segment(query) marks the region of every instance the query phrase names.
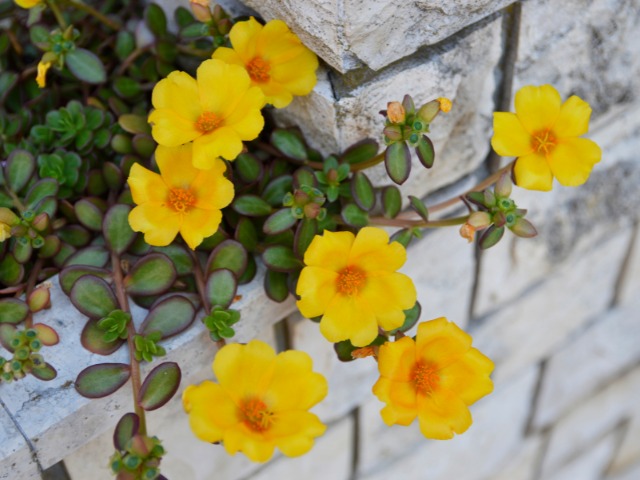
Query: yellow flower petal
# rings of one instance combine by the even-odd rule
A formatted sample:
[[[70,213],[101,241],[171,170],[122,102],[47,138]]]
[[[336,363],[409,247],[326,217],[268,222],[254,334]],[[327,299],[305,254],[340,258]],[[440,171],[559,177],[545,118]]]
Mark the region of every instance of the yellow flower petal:
[[[180,117],[192,124],[196,121],[202,112],[196,80],[185,72],[179,71],[173,71],[166,78],[159,81],[154,88],[152,94],[152,103],[155,109],[165,109],[173,111]]]
[[[378,333],[378,325],[374,314],[367,305],[359,301],[358,296],[336,295],[328,306],[320,323],[320,331],[330,342],[336,342],[349,339],[354,346],[365,346],[372,342],[376,337]]]
[[[37,74],[36,81],[39,88],[44,88],[46,85],[46,75],[48,71],[52,65],[52,62],[46,62],[40,61],[37,66]],[[31,8],[29,7],[22,7],[25,8]]]
[[[506,112],[495,112],[493,115],[493,124],[494,134],[491,141],[492,146],[498,155],[505,156],[519,156],[528,154],[533,151],[531,135],[525,130],[518,118],[515,114]]]
[[[405,319],[405,315],[402,309],[400,309],[382,313],[374,309],[376,312],[376,317],[378,325],[384,330],[390,331],[398,328],[403,325]]]
[[[417,352],[416,356],[430,363],[436,364],[439,368],[443,368],[462,357],[471,347],[472,339],[469,335],[452,322],[449,322],[444,316],[430,321],[419,323],[416,344]]]
[[[242,66],[227,64],[221,60],[213,59],[203,61],[197,71],[197,82],[202,110],[214,113],[226,121],[227,117],[232,113],[236,105],[245,94],[250,86],[250,77]]]
[[[183,238],[189,247],[193,250],[206,238],[212,235],[217,231],[222,218],[221,210],[204,210],[195,208],[184,214],[183,213],[182,223],[180,227],[180,233]]]
[[[134,208],[130,213],[128,218],[131,228],[135,231],[140,232],[144,232],[144,239],[149,245],[156,246],[165,246],[170,244],[174,239],[180,229],[181,218],[179,214],[168,208],[160,207],[151,203],[145,203]]]
[[[457,361],[449,365],[445,368],[439,371],[440,379],[440,385],[456,394],[465,404],[470,405],[493,391],[493,384],[489,376],[493,370],[494,366],[492,361],[475,348],[471,348]]]
[[[548,191],[552,189],[553,181],[553,176],[548,163],[544,156],[537,153],[533,153],[525,156],[519,157],[516,161],[514,168],[515,183],[520,187],[532,190]]]
[[[252,16],[246,21],[238,22],[234,25],[229,34],[229,38],[234,50],[236,51],[245,62],[251,59],[256,55],[257,39],[263,27]]]
[[[273,455],[275,448],[275,442],[264,439],[260,436],[249,431],[244,425],[240,424],[239,426],[226,430],[224,434],[223,444],[226,450],[229,454],[233,455],[239,451],[241,451],[251,460],[255,462],[264,462],[270,459]]]
[[[411,424],[415,419],[417,415],[417,398],[415,390],[412,385],[406,382],[399,382],[390,380],[381,376],[373,386],[372,391],[376,397],[387,405],[381,412],[383,419],[387,425],[392,425],[397,424],[406,426]]]
[[[312,318],[323,314],[330,302],[337,293],[336,282],[338,275],[336,272],[313,266],[309,266],[302,269],[296,288],[296,293],[302,298],[297,302],[297,306],[303,316],[308,318]]]
[[[155,155],[156,162],[161,173],[162,178],[168,189],[175,188],[188,189],[200,172],[201,171],[192,166],[192,144],[190,143],[184,145],[175,147],[168,147],[160,145],[156,148]]]
[[[243,146],[242,142],[237,133],[232,129],[228,127],[220,127],[211,133],[200,136],[193,141],[193,164],[196,168],[203,169],[207,169],[212,168],[216,161],[219,161],[219,156],[229,160],[234,160],[242,150]]]
[[[26,9],[30,9],[34,7],[43,3],[43,0],[14,0],[17,5],[21,7]]]
[[[134,202],[139,205],[145,203],[152,203],[156,205],[160,205],[165,203],[169,192],[167,187],[160,175],[145,168],[136,162],[131,168],[128,182]]]
[[[563,103],[557,120],[553,128],[553,132],[557,138],[570,137],[576,137],[581,136],[587,133],[589,121],[592,110],[588,103],[576,96],[571,96]]]
[[[399,269],[406,261],[406,250],[400,243],[396,242],[389,243],[389,236],[385,231],[379,228],[371,227],[364,227],[359,231],[351,249],[348,262],[349,265],[355,265],[367,272],[382,271],[393,272]]]
[[[224,430],[233,426],[239,421],[236,414],[238,408],[219,385],[208,380],[197,386],[190,386],[183,392],[183,404],[189,415],[189,421],[193,432],[200,439],[210,443],[222,440]],[[209,408],[214,404],[217,408]]]
[[[240,138],[247,141],[255,139],[263,129],[264,125],[264,119],[260,110],[265,105],[264,93],[258,88],[252,87],[242,96],[234,106],[234,110],[225,118],[225,125],[233,129]]]
[[[296,445],[300,440],[306,437],[311,439],[321,435],[326,431],[326,427],[315,414],[305,411],[295,410],[280,412],[274,416],[275,419],[272,427],[265,434],[269,439],[273,439],[279,449],[287,448],[293,450],[297,450]],[[294,453],[292,450],[289,455],[283,451],[287,456],[296,456],[303,453]],[[297,445],[301,447],[304,445]]]
[[[561,101],[561,97],[555,88],[550,85],[544,85],[540,86],[526,86],[522,88],[516,93],[515,102],[516,115],[524,127],[526,131],[532,134],[536,133],[542,130],[547,130],[553,127],[560,113]]]
[[[236,400],[249,396],[262,394],[270,383],[274,371],[276,354],[272,347],[265,343],[257,340],[252,340],[247,345],[233,344],[227,345],[217,353],[213,363],[213,370],[221,386]]]
[[[350,251],[354,241],[355,237],[351,232],[333,232],[325,230],[322,236],[316,235],[307,249],[304,256],[304,264],[312,266],[316,266],[333,271],[338,272],[346,267]]]
[[[290,350],[277,355],[275,362],[275,367],[268,392],[264,395],[264,400],[274,412],[284,412],[290,410],[307,410],[322,400],[328,392],[328,385],[326,380],[322,375],[312,372],[312,361],[310,356],[305,352]]]
[[[245,66],[245,63],[236,50],[230,48],[224,47],[218,47],[213,54],[211,58],[221,60],[227,63],[241,66]]]
[[[398,381],[409,382],[416,360],[416,346],[414,340],[409,337],[404,337],[394,342],[388,342],[381,346],[379,352],[379,358],[384,359],[378,365],[381,376]]]
[[[601,149],[596,143],[588,139],[580,138],[573,138],[569,137],[560,140],[555,148],[551,153],[548,160],[551,171],[561,184],[565,186],[576,186],[584,184],[587,180],[590,174],[594,164],[598,163],[601,158]]]
[[[410,309],[415,305],[417,298],[417,293],[414,285],[411,279],[404,274],[395,272],[389,273],[384,272],[382,275],[368,276],[365,284],[360,293],[361,300],[367,303],[372,310],[379,314],[387,313],[398,310],[400,311]]]
[[[470,426],[472,422],[471,415],[467,407],[461,399],[451,392],[441,387],[438,391],[430,396],[418,396],[418,415],[421,433],[427,438],[443,440],[452,438],[454,433],[459,434],[464,433]]]
[[[158,144],[172,147],[176,147],[192,141],[202,134],[195,128],[195,123],[188,119],[179,116],[172,110],[163,108],[152,111],[148,120],[152,127],[152,136]]]
[[[221,209],[229,205],[232,201],[234,197],[234,188],[233,183],[223,176],[227,167],[223,161],[217,160],[210,170],[198,170],[198,175],[191,184],[191,189],[195,193],[196,199],[195,207],[206,210],[217,209]]]

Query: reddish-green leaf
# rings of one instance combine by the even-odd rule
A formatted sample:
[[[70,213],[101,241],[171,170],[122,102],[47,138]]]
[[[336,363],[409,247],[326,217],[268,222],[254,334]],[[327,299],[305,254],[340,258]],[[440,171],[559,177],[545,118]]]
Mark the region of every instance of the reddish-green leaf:
[[[105,363],[91,366],[86,368],[80,372],[75,382],[75,387],[79,394],[87,398],[100,398],[105,397],[113,393],[123,386],[128,380],[131,373],[129,365],[120,363]]]
[[[139,395],[140,401],[140,406],[147,411],[155,410],[168,402],[176,392],[179,386],[181,378],[181,372],[177,363],[171,362],[165,362],[154,368],[148,375],[141,386]]]
[[[220,269],[212,272],[208,277],[205,288],[205,293],[211,306],[217,305],[226,308],[231,304],[235,296],[237,289],[237,281],[235,276],[230,270],[224,269]]]
[[[119,421],[114,431],[113,439],[114,447],[120,451],[124,450],[130,439],[138,433],[140,422],[139,417],[135,413],[129,412],[124,415]]]
[[[385,152],[385,167],[390,178],[397,184],[403,184],[408,179],[411,168],[411,156],[408,146],[403,142],[398,142],[388,146]]]
[[[102,231],[108,248],[118,254],[122,254],[126,251],[136,238],[136,234],[131,228],[128,221],[128,216],[131,210],[131,206],[123,204],[116,204],[109,209],[104,217],[102,225]]]
[[[244,247],[238,242],[234,240],[225,240],[218,245],[211,253],[207,265],[207,272],[209,273],[215,270],[226,268],[234,273],[237,277],[241,276],[246,268],[248,254]]]
[[[26,319],[29,313],[29,306],[23,301],[16,298],[5,298],[0,300],[0,323],[18,324]]]
[[[109,271],[101,268],[81,265],[76,265],[69,267],[65,267],[61,272],[59,277],[62,290],[68,295],[70,295],[71,290],[76,281],[81,277],[85,275],[92,275],[106,280],[110,278],[111,275]]]
[[[38,332],[38,338],[44,346],[51,346],[56,345],[59,341],[59,337],[55,329],[43,323],[33,324],[33,328]]]
[[[158,253],[152,253],[140,259],[125,278],[124,283],[128,293],[132,295],[157,295],[169,289],[176,280],[177,274],[172,262],[165,255]]]
[[[51,365],[49,363],[45,363],[45,365],[37,368],[33,368],[31,372],[32,375],[42,381],[48,381],[52,380],[57,377],[57,372],[55,368]]]
[[[81,333],[81,343],[85,349],[94,353],[105,356],[111,355],[123,345],[125,341],[120,339],[110,342],[106,342],[104,339],[105,332],[97,327],[98,320],[94,319],[90,319],[85,325]]]
[[[190,326],[195,317],[195,309],[191,302],[185,297],[178,295],[173,295],[157,303],[149,312],[145,320],[140,327],[140,332],[145,335],[153,331],[158,331],[162,333],[162,339],[167,338],[183,331]]]
[[[115,295],[109,285],[101,278],[91,275],[86,275],[79,278],[71,288],[70,299],[76,308],[89,317],[97,319],[107,316],[110,312],[118,308],[118,304]]]

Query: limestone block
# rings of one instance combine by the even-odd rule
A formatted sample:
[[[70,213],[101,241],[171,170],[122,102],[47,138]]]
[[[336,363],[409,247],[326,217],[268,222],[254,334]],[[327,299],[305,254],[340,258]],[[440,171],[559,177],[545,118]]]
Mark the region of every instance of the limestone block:
[[[592,325],[578,337],[549,359],[541,388],[534,424],[540,428],[551,424],[560,416],[574,405],[621,372],[640,361],[640,351],[637,347],[637,343],[640,338],[640,323],[636,314],[640,308],[640,297],[637,297],[635,303],[609,312]]]
[[[626,274],[620,290],[619,297],[620,300],[623,304],[632,302],[638,298],[638,292],[640,292],[640,235],[637,229],[633,244],[631,248],[631,256],[628,261]]]
[[[603,159],[595,168],[588,182],[580,187],[563,187],[556,183],[551,192],[538,192],[514,188],[513,197],[519,207],[528,209],[527,218],[531,220],[538,230],[538,236],[532,239],[519,239],[507,232],[500,244],[484,252],[475,314],[480,316],[498,308],[552,274],[558,266],[580,256],[594,244],[609,236],[622,225],[626,225],[638,218],[640,195],[637,186],[640,181],[640,164],[637,160],[637,152],[640,148],[640,102],[626,107],[620,107],[600,117],[593,125],[591,138],[599,144],[603,151]],[[640,277],[640,259],[630,269],[627,298],[633,296],[635,279]]]
[[[411,54],[423,46],[435,44],[467,26],[510,4],[514,0],[452,0],[445,2],[422,0],[411,2],[399,0],[324,0],[311,2],[244,0],[244,3],[252,7],[266,19],[282,19],[298,34],[305,44],[334,68],[343,73],[357,67],[365,66],[373,70],[377,70]]]
[[[401,100],[407,92],[412,95],[417,106],[435,98],[444,96],[453,100],[453,109],[447,114],[440,114],[432,126],[430,136],[436,149],[436,162],[432,169],[426,170],[414,155],[411,177],[403,186],[404,193],[420,197],[454,181],[476,169],[484,161],[489,149],[488,141],[494,107],[493,97],[496,85],[495,72],[502,50],[501,36],[502,28],[501,18],[496,18],[474,27],[468,35],[450,42],[442,48],[425,52],[397,64],[372,78],[343,78],[338,81],[332,75],[330,80],[323,75],[315,91],[310,96],[297,98],[285,110],[273,112],[281,125],[299,125],[312,146],[326,153],[342,151],[353,143],[368,137],[381,141],[384,120],[379,111],[385,109],[388,101]],[[383,165],[366,171],[375,185],[390,184]],[[357,86],[347,87],[346,82],[354,82]]]
[[[324,435],[318,438],[310,452],[302,456],[294,458],[288,458],[283,456],[272,462],[252,476],[250,480],[265,480],[303,478],[307,480],[348,480],[351,476],[353,448],[354,423],[352,417],[347,417],[334,424],[330,425]]]
[[[640,477],[640,461],[627,469],[621,472],[617,471],[609,475],[604,476],[605,480],[635,480]]]
[[[520,40],[514,85],[515,90],[526,84],[552,83],[563,95],[576,94],[591,103],[596,116],[618,104],[629,103],[636,99],[640,88],[640,43],[635,40],[640,32],[640,12],[638,0],[570,0],[559,2],[552,0],[530,0],[522,3],[522,12]]]
[[[495,378],[501,380],[509,377],[557,349],[566,341],[569,336],[587,322],[596,318],[606,309],[611,299],[618,268],[624,258],[625,248],[629,241],[630,228],[621,230],[579,257],[571,259],[558,268],[554,274],[503,308],[489,315],[474,335],[475,345],[496,363]]]
[[[380,480],[392,478],[402,478],[412,480],[449,480],[455,478],[474,480],[493,478],[524,448],[522,434],[529,414],[532,395],[538,372],[537,367],[531,367],[508,383],[497,383],[495,392],[471,407],[474,423],[467,432],[448,441],[427,441],[420,434],[417,422],[408,427],[395,426],[387,427],[378,414],[383,405],[375,400],[370,402],[361,410],[360,429],[361,446],[359,471],[363,480]],[[404,433],[412,429],[412,434]]]
[[[579,405],[570,410],[566,416],[556,423],[551,435],[549,444],[542,468],[542,478],[546,478],[549,473],[557,471],[561,466],[590,447],[605,435],[611,432],[623,422],[640,413],[638,408],[637,399],[640,394],[640,367],[636,368],[623,375]]]
[[[32,460],[31,452],[24,438],[3,406],[0,403],[0,480],[9,480],[17,478],[24,479],[39,479],[40,475],[36,463]]]
[[[543,478],[550,480],[598,480],[602,478],[602,473],[606,468],[617,445],[617,432],[612,432],[600,439],[597,439],[593,445],[589,445],[585,450],[581,451],[577,458],[573,459],[565,465],[555,471],[551,472]]]
[[[637,409],[629,421],[624,431],[623,439],[609,468],[610,474],[622,474],[630,470],[638,470],[640,473],[640,409]]]
[[[518,450],[510,459],[499,471],[487,478],[487,480],[534,480],[536,477],[536,472],[540,457],[540,453],[543,447],[544,441],[541,436],[531,436],[524,439]]]
[[[372,396],[371,389],[378,377],[378,371],[376,362],[370,358],[361,359],[346,363],[338,360],[333,348],[333,344],[326,340],[320,333],[318,324],[303,318],[298,314],[294,314],[288,320],[289,329],[292,349],[301,350],[309,354],[313,361],[313,370],[325,376],[329,385],[329,391],[327,397],[313,409],[323,422],[329,423],[345,415],[360,404]]]

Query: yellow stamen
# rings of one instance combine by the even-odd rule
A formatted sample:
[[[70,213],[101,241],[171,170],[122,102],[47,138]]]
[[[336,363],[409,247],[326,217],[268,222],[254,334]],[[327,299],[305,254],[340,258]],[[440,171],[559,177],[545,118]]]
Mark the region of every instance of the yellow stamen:
[[[442,97],[440,97],[437,99],[440,105],[440,110],[445,113],[447,113],[451,110],[452,106],[452,102],[448,98]]]
[[[557,143],[557,141],[550,131],[546,131],[541,131],[533,134],[531,142],[533,149],[539,153],[545,155],[551,154]]]
[[[209,133],[220,127],[222,123],[222,119],[218,117],[215,113],[206,111],[200,115],[196,121],[195,128],[202,133]]]
[[[415,365],[410,377],[416,389],[419,393],[428,394],[432,393],[438,386],[440,379],[436,366],[419,360]]]
[[[252,80],[258,83],[264,83],[270,81],[270,64],[259,57],[255,57],[245,66]]]
[[[365,273],[356,267],[348,266],[340,272],[336,282],[338,292],[347,295],[353,295],[357,294],[364,283],[366,278]]]
[[[251,430],[255,432],[262,433],[270,428],[274,421],[273,412],[269,411],[267,405],[259,399],[255,398],[250,398],[241,402],[239,406],[239,415],[245,425]]]
[[[192,192],[188,189],[174,188],[169,191],[169,194],[167,202],[170,208],[177,212],[184,213],[188,212],[195,203],[196,199]]]

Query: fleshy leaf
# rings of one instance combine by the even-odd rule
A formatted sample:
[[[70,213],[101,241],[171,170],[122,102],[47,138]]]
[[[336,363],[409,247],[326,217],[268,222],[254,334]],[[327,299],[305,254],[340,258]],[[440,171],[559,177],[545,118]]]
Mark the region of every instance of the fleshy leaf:
[[[271,205],[261,198],[255,195],[244,195],[236,197],[233,202],[232,206],[235,211],[243,215],[250,216],[265,216],[270,214],[272,210]]]
[[[271,135],[271,144],[278,149],[281,153],[287,157],[299,160],[303,160],[307,159],[307,153],[304,144],[298,135],[289,130],[279,129],[275,129]]]
[[[263,228],[264,233],[271,235],[280,233],[292,227],[296,223],[297,219],[292,215],[291,208],[283,208],[270,215],[265,221]]]
[[[388,146],[385,152],[385,167],[390,178],[397,184],[403,184],[408,179],[411,168],[411,156],[408,146],[403,142],[398,142]]]
[[[51,365],[49,363],[45,363],[45,365],[37,368],[34,367],[31,372],[32,375],[42,381],[48,381],[52,380],[57,377],[57,372],[55,368]]]
[[[292,249],[283,245],[273,245],[275,246],[270,246],[265,249],[262,255],[263,260],[269,269],[280,272],[290,272],[301,269],[303,265],[299,259],[295,255]]]
[[[389,332],[391,334],[395,334],[398,332],[406,332],[414,327],[420,317],[421,313],[421,305],[417,302],[411,309],[404,310],[405,320],[402,326],[396,329]]]
[[[360,209],[367,211],[370,211],[375,205],[375,194],[370,179],[362,172],[356,172],[351,181],[351,192],[354,200]]]
[[[120,363],[105,363],[91,366],[86,368],[80,372],[75,382],[75,387],[79,394],[87,398],[100,398],[105,397],[113,393],[123,386],[129,380],[131,372],[129,365]]]
[[[109,209],[104,217],[102,225],[102,230],[107,246],[113,251],[119,255],[125,252],[136,238],[136,234],[131,228],[128,221],[128,216],[131,210],[131,206],[123,204],[116,204]]]
[[[366,226],[369,222],[369,217],[367,213],[361,209],[355,204],[351,203],[346,205],[342,210],[341,215],[345,223],[349,225],[357,228]]]
[[[418,157],[423,166],[427,168],[431,168],[433,166],[435,157],[435,150],[432,142],[426,135],[422,135],[416,146],[415,150]]]
[[[119,421],[114,431],[113,439],[114,447],[120,451],[124,450],[127,444],[133,436],[138,434],[140,422],[139,417],[135,413],[129,412],[124,415]]]
[[[378,143],[373,139],[367,138],[347,148],[339,158],[340,163],[357,164],[371,160],[378,153]]]
[[[101,278],[91,275],[86,275],[79,278],[72,287],[70,293],[70,300],[79,311],[91,318],[98,319],[106,316],[112,311],[118,308],[117,300],[110,286]]]
[[[106,74],[104,66],[99,58],[93,52],[81,48],[77,48],[65,54],[65,63],[73,75],[80,80],[93,84],[98,84],[106,81]]]
[[[208,260],[206,272],[210,273],[215,270],[222,269],[227,269],[234,273],[237,277],[241,276],[246,268],[248,255],[244,247],[238,242],[234,240],[225,240],[216,247],[211,253]]]
[[[382,190],[382,194],[381,197],[384,216],[388,218],[394,218],[398,215],[402,208],[402,199],[400,191],[396,186],[391,185],[386,187]]]
[[[29,306],[23,301],[16,298],[4,298],[0,300],[0,323],[18,324],[26,319],[29,313]]]
[[[39,324],[34,324],[33,328],[38,332],[38,338],[44,346],[51,346],[55,345],[59,343],[59,337],[55,329],[47,325],[42,323],[37,323]]]
[[[100,231],[102,226],[103,213],[94,203],[87,199],[80,199],[74,206],[75,213],[78,220],[85,227],[93,231]]]
[[[287,274],[270,270],[266,271],[264,279],[264,286],[267,296],[272,300],[280,303],[286,300],[289,295],[289,291],[287,283]]]
[[[125,277],[124,282],[125,287],[128,293],[132,295],[157,295],[169,289],[176,280],[177,274],[172,262],[165,255],[158,253],[152,253],[142,258],[134,265],[129,274]]]
[[[104,340],[105,332],[97,326],[99,320],[90,319],[85,325],[81,333],[81,343],[85,349],[94,353],[101,355],[107,356],[118,350],[123,345],[125,341],[121,339],[117,339],[111,342],[108,342]]]
[[[92,275],[106,280],[110,278],[110,272],[104,269],[96,267],[80,265],[76,265],[69,267],[65,267],[61,272],[59,277],[60,279],[60,284],[65,294],[69,295],[74,284],[79,278],[85,275]]]
[[[20,150],[16,149],[9,155],[4,170],[5,181],[10,190],[17,193],[25,187],[35,170],[36,163],[32,154],[25,150]]]
[[[181,376],[181,372],[177,363],[171,362],[166,362],[157,366],[148,374],[141,387],[139,396],[140,400],[139,402],[143,409],[147,411],[154,410],[161,407],[169,401],[176,392],[180,384]]]
[[[428,212],[427,208],[422,201],[418,198],[414,196],[410,195],[409,197],[410,203],[411,208],[418,213],[425,222],[428,221]]]
[[[183,331],[191,325],[195,317],[195,308],[189,300],[179,295],[174,295],[164,299],[153,306],[140,328],[140,333],[146,335],[154,331],[161,332],[163,339],[177,334]]]
[[[298,225],[295,233],[294,242],[294,251],[297,256],[302,259],[308,247],[317,233],[318,227],[318,223],[316,219],[304,218]]]

